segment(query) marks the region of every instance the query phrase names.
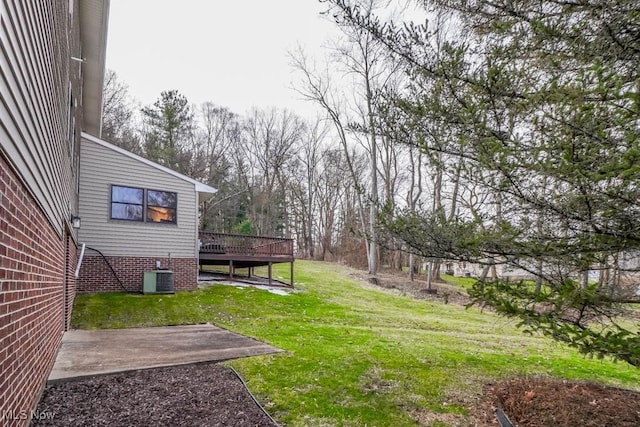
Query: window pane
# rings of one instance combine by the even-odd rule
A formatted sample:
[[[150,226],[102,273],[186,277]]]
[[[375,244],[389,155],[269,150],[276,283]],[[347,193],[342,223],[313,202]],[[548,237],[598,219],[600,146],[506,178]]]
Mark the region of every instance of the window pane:
[[[142,205],[127,204],[119,203],[111,203],[111,219],[119,219],[139,221],[143,221],[143,209]]]
[[[148,205],[153,206],[157,206],[169,208],[176,208],[176,198],[177,194],[174,192],[147,190],[147,201]]]
[[[152,206],[148,206],[147,211],[147,221],[149,222],[176,223],[176,211],[175,209],[159,207]]]
[[[112,186],[112,202],[129,203],[143,205],[143,189],[137,188],[114,186]]]

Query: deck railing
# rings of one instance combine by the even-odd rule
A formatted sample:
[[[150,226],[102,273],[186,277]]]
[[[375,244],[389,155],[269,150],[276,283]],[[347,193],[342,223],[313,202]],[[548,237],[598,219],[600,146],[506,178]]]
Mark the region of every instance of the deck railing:
[[[210,232],[199,232],[200,244],[200,253],[253,256],[282,256],[293,257],[293,239],[233,234]]]

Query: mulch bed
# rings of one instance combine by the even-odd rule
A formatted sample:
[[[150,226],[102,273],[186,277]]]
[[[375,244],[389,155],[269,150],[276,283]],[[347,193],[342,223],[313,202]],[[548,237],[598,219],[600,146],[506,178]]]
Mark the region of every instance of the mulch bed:
[[[33,426],[148,426],[153,425],[178,426],[278,426],[259,407],[234,372],[225,366],[216,364],[195,364],[111,374],[57,383],[46,388],[37,409],[39,413],[55,414],[52,420],[34,420]]]
[[[478,412],[479,425],[498,426],[494,413],[495,407],[502,407],[505,413],[514,426],[525,427],[545,427],[549,426],[560,427],[640,427],[640,392],[606,386],[594,383],[543,378],[517,378],[486,386],[483,401]]]

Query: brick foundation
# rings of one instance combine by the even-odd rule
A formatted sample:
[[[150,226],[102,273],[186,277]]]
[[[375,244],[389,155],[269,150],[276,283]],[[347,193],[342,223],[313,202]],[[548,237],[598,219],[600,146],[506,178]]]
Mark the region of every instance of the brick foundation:
[[[176,291],[192,290],[197,287],[198,260],[194,258],[174,258],[146,257],[121,257],[110,256],[105,257],[128,292],[142,292],[143,272],[156,270],[156,261],[161,261],[161,268],[170,269],[174,272],[174,286]],[[94,252],[87,250],[83,259],[78,282],[78,292],[121,292],[125,291],[116,278],[105,260]]]
[[[73,303],[74,280],[65,281],[65,265],[74,265],[75,245],[70,237],[60,237],[47,220],[45,215],[0,154],[0,425],[24,425],[30,422],[26,418],[35,407],[54,362],[62,337],[65,321],[65,287],[68,305]]]

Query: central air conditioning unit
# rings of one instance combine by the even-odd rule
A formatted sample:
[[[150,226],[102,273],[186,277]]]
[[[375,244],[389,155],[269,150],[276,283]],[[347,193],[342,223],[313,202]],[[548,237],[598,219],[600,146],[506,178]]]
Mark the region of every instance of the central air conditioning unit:
[[[143,294],[149,294],[158,293],[171,294],[175,293],[174,288],[174,275],[172,270],[156,270],[152,271],[144,272],[143,277]]]

